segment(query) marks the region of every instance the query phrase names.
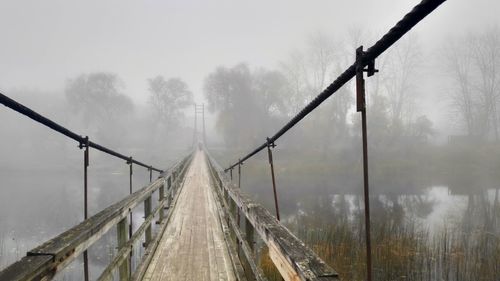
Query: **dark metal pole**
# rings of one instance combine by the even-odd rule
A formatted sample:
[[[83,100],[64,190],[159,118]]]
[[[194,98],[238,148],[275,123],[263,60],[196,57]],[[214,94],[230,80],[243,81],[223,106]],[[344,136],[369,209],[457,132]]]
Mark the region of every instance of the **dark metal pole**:
[[[241,188],[241,163],[242,165],[241,161],[238,162],[240,162],[238,166],[238,188]]]
[[[132,194],[133,184],[132,186],[133,172],[133,168],[132,157],[130,157],[129,166],[129,194]],[[129,240],[132,236],[132,224],[133,226],[132,217],[132,210],[130,210],[130,216],[129,233]]]
[[[206,144],[206,137],[205,124],[204,103],[202,105],[202,116],[203,132],[203,140],[205,146]]]
[[[149,170],[149,178],[151,184],[152,181],[152,167],[150,167]]]
[[[132,180],[133,178],[133,159],[130,155],[128,165],[129,163],[129,184],[130,182],[129,189],[129,194],[132,194],[133,190]],[[129,230],[129,239],[131,239],[133,234],[133,218],[132,209],[129,210],[130,217]],[[129,272],[129,277],[131,276],[132,272],[132,263],[133,249],[133,245],[131,245],[131,249],[129,257],[130,261]]]
[[[196,147],[197,143],[197,106],[195,103],[194,108],[195,106],[194,115],[194,125],[193,142],[193,147]]]
[[[356,60],[357,64],[356,73],[356,82],[357,104],[357,111],[361,112],[362,124],[362,135],[363,157],[363,169],[364,191],[365,224],[366,246],[366,259],[367,281],[372,281],[372,262],[371,243],[370,220],[369,188],[368,165],[368,155],[367,132],[366,100],[365,89],[364,71],[365,71],[362,60],[364,54],[363,49],[363,45],[356,50]],[[368,65],[368,76],[372,76],[376,71],[374,65],[374,61],[371,61]]]
[[[275,178],[274,167],[273,162],[272,147],[276,147],[274,143],[270,143],[270,139],[268,138],[267,137],[268,145],[268,155],[271,173],[272,179],[273,190],[274,196],[274,200],[276,213],[276,217],[278,221],[280,220],[279,207],[278,202],[276,185]]]
[[[80,148],[81,150],[84,146],[85,147],[84,154],[84,220],[88,219],[88,177],[89,155],[89,139],[87,135],[84,139],[84,143],[80,143]],[[89,280],[89,275],[88,256],[88,252],[86,249],[83,253],[84,267],[84,280],[87,281]]]
[[[233,169],[230,169],[230,177],[232,183],[233,177]]]

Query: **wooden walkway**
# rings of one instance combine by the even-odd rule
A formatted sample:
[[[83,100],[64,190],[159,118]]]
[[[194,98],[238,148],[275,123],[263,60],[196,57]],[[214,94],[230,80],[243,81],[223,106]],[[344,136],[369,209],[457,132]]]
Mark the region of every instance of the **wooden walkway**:
[[[204,153],[198,150],[187,173],[186,178],[172,213],[172,220],[169,222],[143,279],[152,281],[163,280],[236,280],[228,250],[224,238],[215,201],[214,192],[210,186],[209,173]]]

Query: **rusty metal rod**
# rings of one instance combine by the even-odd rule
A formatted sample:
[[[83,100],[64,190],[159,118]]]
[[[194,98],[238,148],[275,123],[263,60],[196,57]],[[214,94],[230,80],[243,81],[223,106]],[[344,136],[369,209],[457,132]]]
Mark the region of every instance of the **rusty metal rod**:
[[[242,163],[241,160],[238,166],[238,188],[241,188],[241,167]]]
[[[367,130],[366,100],[366,96],[364,74],[364,66],[362,62],[363,52],[363,47],[361,46],[356,51],[357,70],[356,77],[357,112],[361,112],[362,129],[363,170],[364,193],[365,229],[366,251],[366,261],[367,281],[372,281],[372,262],[371,241],[371,237],[370,224],[371,226],[370,211],[369,186],[368,167],[368,153]],[[374,62],[372,61],[368,71],[370,76],[373,75],[376,70],[374,68]]]
[[[85,142],[79,147],[81,148],[85,147],[84,154],[84,208],[84,220],[88,220],[88,177],[89,155],[89,139],[86,135],[85,140]],[[88,251],[86,249],[83,253],[84,269],[84,281],[88,281],[90,277],[89,274],[88,255]]]
[[[85,138],[60,125],[12,99],[0,93],[0,103],[7,107],[32,119],[74,140],[81,144],[85,142]],[[103,152],[121,159],[128,161],[129,157],[126,156],[96,143],[89,141],[89,146]],[[146,168],[150,168],[151,166],[136,160],[133,160],[133,163]],[[162,173],[164,171],[153,167],[154,171]]]
[[[241,167],[242,163],[241,162],[238,166],[238,188],[241,189]],[[239,206],[236,206],[237,210],[236,209],[237,215],[237,223],[239,227],[241,226],[240,223],[240,211],[238,207]],[[238,245],[238,254],[239,252],[239,243]]]
[[[369,62],[374,60],[391,46],[418,23],[433,11],[447,0],[423,0],[417,5],[407,14],[379,40],[365,52],[362,59],[363,67],[368,65]],[[286,124],[270,138],[273,143],[298,123],[311,112],[353,78],[356,74],[356,63],[354,63],[349,67],[321,93],[317,96]],[[250,158],[265,148],[268,143],[264,143],[232,165],[225,169],[225,172]]]
[[[280,218],[279,207],[278,203],[277,192],[276,186],[274,169],[273,160],[273,156],[271,147],[274,147],[274,144],[270,144],[269,141],[269,137],[268,140],[268,157],[270,166],[272,181],[274,197],[275,209],[276,213],[276,217],[279,222]]]
[[[150,167],[149,172],[149,176],[150,184],[152,181],[152,170],[153,172],[152,167]]]
[[[129,161],[126,163],[129,164],[129,194],[131,195],[133,192],[133,181],[132,183],[133,177],[133,158],[129,156]],[[129,239],[131,239],[133,235],[133,216],[132,209],[129,209],[130,218],[129,227]],[[131,249],[130,253],[129,258],[130,265],[133,264],[132,263],[133,249],[133,245],[131,245]],[[131,270],[132,270],[130,266],[129,267],[129,275],[130,277],[132,273]]]
[[[372,259],[371,246],[370,215],[369,189],[368,174],[368,157],[367,138],[366,109],[361,111],[362,119],[363,148],[363,161],[364,183],[364,194],[365,216],[365,226],[366,244],[367,276],[367,280],[370,281],[372,280]]]

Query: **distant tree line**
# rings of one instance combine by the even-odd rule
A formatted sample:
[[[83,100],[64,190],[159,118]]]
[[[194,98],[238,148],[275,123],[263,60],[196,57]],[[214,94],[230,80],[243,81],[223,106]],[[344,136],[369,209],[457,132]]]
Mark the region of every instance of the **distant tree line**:
[[[209,104],[209,109],[217,113],[217,128],[227,144],[245,147],[263,141],[266,133],[274,132],[316,96],[344,70],[354,59],[354,51],[360,38],[368,36],[358,30],[354,30],[346,40],[337,40],[323,33],[315,33],[310,36],[304,49],[292,52],[286,60],[279,63],[277,69],[270,70],[260,68],[253,70],[246,64],[239,64],[232,67],[220,66],[206,77],[204,91]],[[424,115],[418,115],[416,99],[420,90],[418,86],[423,58],[418,38],[410,36],[399,43],[390,52],[377,62],[377,66],[383,72],[369,82],[370,87],[368,91],[371,139],[376,143],[409,136],[424,140],[433,135],[432,122]],[[340,90],[305,120],[299,130],[302,137],[323,150],[330,148],[334,142],[340,143],[356,133],[359,121],[354,112],[354,90],[351,84]]]
[[[446,87],[446,100],[449,104],[447,108],[452,116],[449,121],[460,134],[480,140],[499,140],[500,68],[500,30],[496,26],[482,31],[452,38],[451,43],[440,49],[434,61],[430,55],[426,55],[417,36],[411,35],[403,38],[375,62],[380,73],[369,79],[367,91],[370,139],[373,144],[382,144],[412,141],[425,142],[436,135],[433,123],[427,116],[420,100],[424,90],[421,85],[431,69],[436,68],[441,74],[439,87]],[[243,63],[231,67],[219,66],[206,77],[204,91],[210,109],[217,114],[217,128],[227,144],[245,147],[262,141],[266,135],[276,130],[301,109],[332,82],[344,69],[354,61],[354,50],[362,42],[369,41],[370,35],[354,27],[345,38],[335,38],[319,31],[308,37],[304,48],[294,51],[274,69],[253,68]],[[334,141],[339,143],[351,136],[359,136],[359,119],[354,111],[354,85],[351,83],[341,89],[303,122],[298,134],[305,137],[319,134],[317,139],[307,139],[324,150],[330,147]],[[438,88],[435,94],[439,94],[445,88]]]

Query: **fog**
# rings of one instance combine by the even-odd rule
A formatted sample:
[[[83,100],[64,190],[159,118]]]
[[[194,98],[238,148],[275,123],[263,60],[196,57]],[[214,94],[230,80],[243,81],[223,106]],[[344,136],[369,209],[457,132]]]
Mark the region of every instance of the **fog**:
[[[0,92],[90,140],[165,170],[188,152],[193,144],[194,104],[205,104],[207,149],[224,168],[230,165],[270,137],[354,62],[356,47],[370,47],[419,1],[204,1],[6,1],[0,1]],[[380,249],[374,256],[378,279],[387,280],[404,275],[410,280],[492,280],[500,268],[498,171],[500,164],[500,37],[499,2],[448,0],[375,61],[378,73],[366,79],[370,181],[375,245]],[[278,191],[283,223],[338,271],[345,280],[364,280],[362,250],[363,188],[360,116],[355,110],[355,86],[352,80],[275,143],[274,154]],[[26,251],[82,221],[83,152],[77,143],[3,106],[0,111],[0,270],[21,257]],[[128,164],[91,149],[89,179],[90,215],[128,195]],[[263,151],[242,165],[241,189],[273,213],[274,207],[267,153]],[[110,250],[107,237],[91,259],[93,273],[98,274]],[[146,168],[134,167],[134,191],[150,182]],[[78,280],[72,268],[61,279]]]

